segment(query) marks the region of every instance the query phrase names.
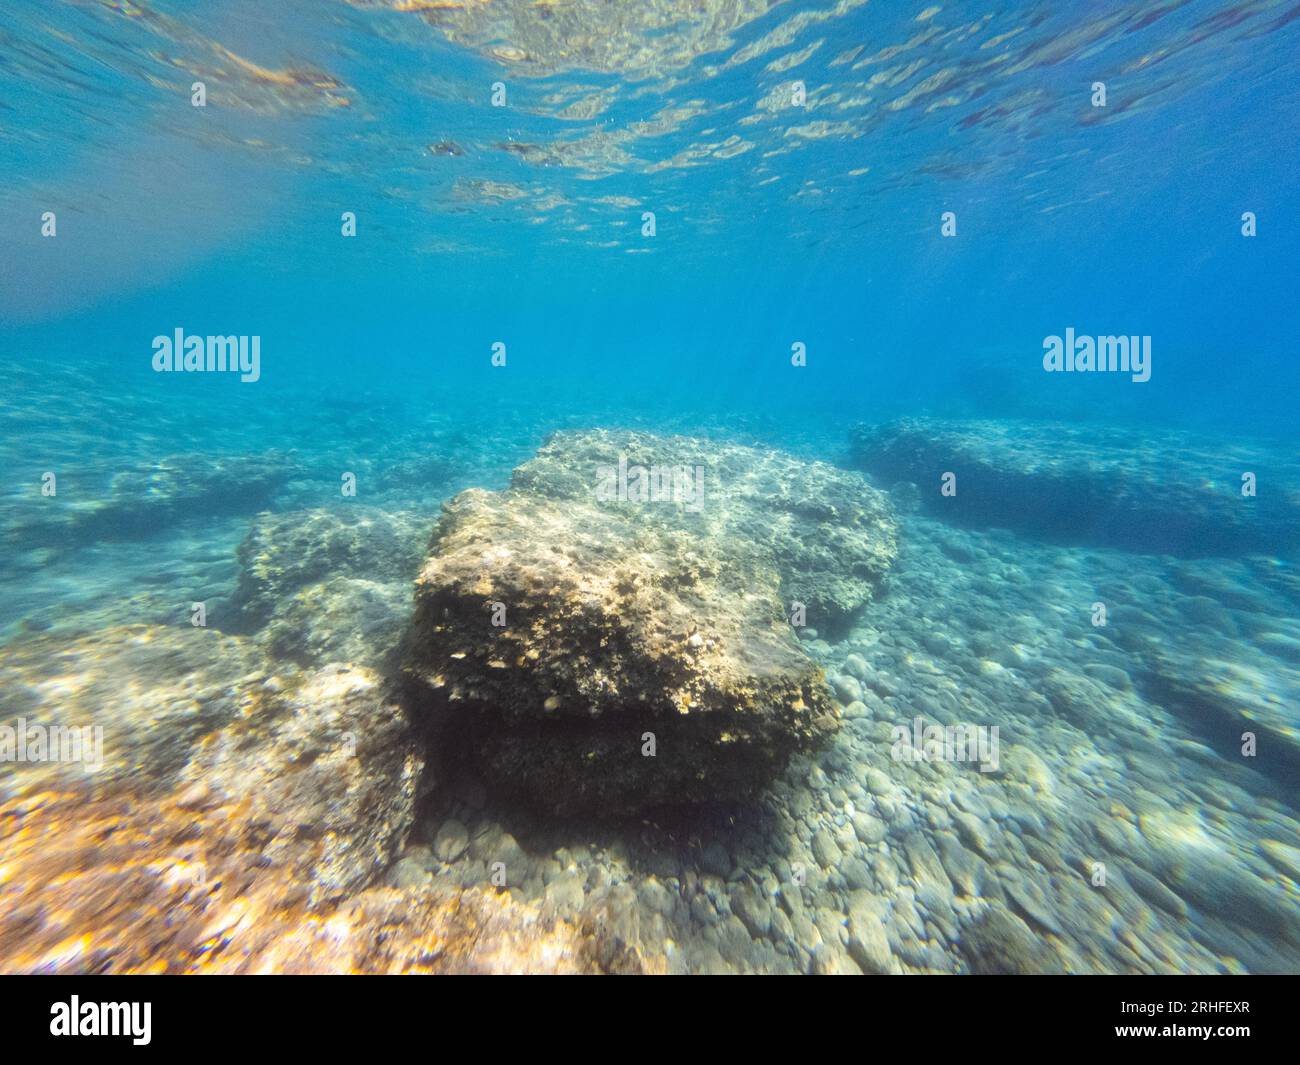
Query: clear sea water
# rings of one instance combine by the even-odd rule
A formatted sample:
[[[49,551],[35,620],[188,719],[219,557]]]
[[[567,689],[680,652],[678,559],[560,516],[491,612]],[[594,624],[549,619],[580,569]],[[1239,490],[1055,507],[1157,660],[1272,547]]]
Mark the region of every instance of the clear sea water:
[[[340,473],[358,471],[361,503],[429,514],[460,488],[498,488],[555,428],[615,425],[733,439],[846,465],[852,426],[906,416],[1099,424],[1148,433],[1242,442],[1279,464],[1295,462],[1300,332],[1300,9],[1290,2],[1038,3],[498,0],[443,4],[314,0],[130,3],[7,1],[0,10],[0,450],[7,537],[0,635],[9,646],[128,624],[187,625],[190,600],[210,600],[217,629],[238,576],[234,551],[258,508],[209,501],[143,530],[68,543],[24,533],[12,516],[39,498],[42,473],[149,468],[170,456],[292,455],[294,473],[269,506],[278,511],[338,506]],[[1283,555],[1199,561],[1194,583],[1176,561],[1135,553],[1095,554],[913,518],[902,529],[912,566],[943,557],[1020,563],[1024,593],[990,641],[1020,646],[1055,628],[1066,585],[1087,607],[1097,566],[1133,578],[1164,643],[1215,653],[1251,702],[1270,693],[1286,728],[1299,731],[1296,601],[1258,576],[1293,571]],[[1075,970],[1288,969],[1300,955],[1300,824],[1294,775],[1258,774],[1257,792],[1223,762],[1235,799],[1213,816],[1176,788],[1125,823],[1151,838],[1188,818],[1235,838],[1219,908],[1201,895],[1155,913],[1160,934],[1130,961],[1101,953],[1105,922],[1060,895],[1035,922],[1023,897],[1012,909]],[[669,969],[831,969],[843,952],[823,923],[785,919],[739,949],[692,907],[693,872],[655,872],[679,904],[642,919],[647,952],[677,942]],[[842,914],[854,889],[885,899],[894,959],[902,969],[970,969],[958,933],[908,937],[902,904],[916,860],[890,880],[872,843],[861,887],[829,876],[824,909]],[[1044,373],[1043,339],[1065,332],[1151,336],[1152,378]],[[154,338],[175,331],[260,337],[260,379],[153,371]],[[923,612],[943,626],[932,596],[959,594],[921,579],[909,608],[906,570],[867,628]],[[1110,782],[1078,786],[1110,812],[1133,764],[1114,739]],[[882,704],[906,721],[909,644],[880,667],[905,694]],[[722,927],[740,911],[734,872],[707,892]],[[1062,816],[1053,849],[1087,857],[1090,834]],[[1080,768],[1044,737],[1042,755],[1064,788]],[[1218,782],[1218,763],[1171,761],[1164,772]],[[837,677],[860,637],[815,648]],[[914,792],[911,809],[946,832],[942,802]],[[384,471],[417,459],[440,472],[407,482]],[[831,760],[849,782],[866,774],[847,747]],[[766,865],[747,880],[761,896],[781,876]],[[1072,668],[1065,636],[1042,668]],[[830,828],[845,824],[839,795],[825,808]],[[1190,636],[1190,606],[1214,617]],[[462,869],[443,862],[432,875],[460,880]]]

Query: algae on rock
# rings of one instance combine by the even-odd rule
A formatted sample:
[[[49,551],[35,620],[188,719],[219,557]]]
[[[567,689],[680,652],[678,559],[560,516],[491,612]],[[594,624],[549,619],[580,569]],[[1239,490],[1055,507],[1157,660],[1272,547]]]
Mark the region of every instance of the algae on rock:
[[[557,434],[516,473],[507,492],[466,491],[446,504],[416,588],[416,612],[407,641],[406,668],[435,694],[447,746],[476,764],[491,785],[561,815],[580,811],[619,814],[661,805],[752,797],[784,767],[792,753],[816,745],[837,727],[837,714],[820,668],[803,651],[786,614],[788,599],[803,593],[812,610],[854,612],[870,597],[895,553],[895,530],[888,503],[855,475],[755,449],[676,437],[595,431]],[[664,468],[704,467],[705,491],[701,503],[596,498],[600,471],[621,462]],[[814,541],[836,545],[842,554],[805,548]]]

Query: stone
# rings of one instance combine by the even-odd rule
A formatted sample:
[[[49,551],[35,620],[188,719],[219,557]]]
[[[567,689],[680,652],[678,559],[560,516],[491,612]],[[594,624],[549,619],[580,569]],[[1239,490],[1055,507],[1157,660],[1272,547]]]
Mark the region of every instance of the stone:
[[[896,551],[891,512],[863,481],[847,482],[839,471],[752,449],[681,438],[601,432],[558,434],[533,459],[517,469],[507,492],[468,491],[446,503],[419,579],[405,662],[458,760],[473,765],[493,790],[554,814],[626,815],[657,806],[753,798],[782,770],[794,753],[819,746],[839,725],[821,670],[796,639],[784,611],[796,594],[823,611],[848,613],[864,604]],[[708,469],[700,514],[680,502],[596,501],[594,477],[601,462],[617,467],[620,460]]]
[[[441,861],[449,864],[454,862],[464,854],[469,844],[469,834],[467,828],[461,821],[449,817],[440,827],[435,837],[433,845],[434,852]]]
[[[858,839],[866,846],[873,846],[883,840],[887,833],[886,825],[880,819],[862,811],[856,811],[852,818],[853,827]]]
[[[1065,971],[1059,956],[1047,943],[1039,939],[1023,921],[1000,904],[994,902],[966,927],[958,944],[972,971],[977,974],[1032,975],[1059,974]]]
[[[995,849],[992,845],[986,826],[980,819],[964,811],[953,811],[951,816],[961,840],[971,849],[986,858],[995,858]]]
[[[865,681],[871,673],[865,659],[860,654],[851,653],[844,658],[843,668],[846,672],[860,681]]]
[[[810,971],[815,975],[860,975],[861,971],[851,958],[847,951],[837,943],[831,944],[823,942],[812,948]]]
[[[816,830],[812,838],[812,852],[819,865],[824,869],[833,869],[842,860],[842,853],[834,838],[825,828]]]
[[[862,691],[858,680],[852,676],[836,675],[831,682],[834,691],[839,700],[846,705],[861,701]]]
[[[1259,842],[1260,850],[1274,867],[1300,885],[1300,848],[1288,845],[1272,839],[1266,839]]]
[[[880,913],[880,905],[877,899],[867,891],[854,891],[850,896],[847,908],[848,952],[866,974],[887,974],[890,970],[892,953]]]
[[[277,604],[263,634],[271,654],[278,660],[288,660],[308,667],[343,662],[382,668],[389,663],[409,621],[411,605],[409,586],[403,582],[383,583],[356,577],[338,577],[301,588]]]
[[[731,892],[731,909],[744,925],[753,938],[761,938],[767,936],[772,924],[772,908],[767,900],[747,884],[740,884]]]
[[[1123,867],[1122,876],[1143,900],[1181,919],[1186,918],[1188,910],[1184,901],[1155,876],[1136,864],[1130,864]]]
[[[390,886],[405,890],[416,890],[427,884],[430,878],[429,872],[425,869],[414,858],[402,857],[389,870],[385,876],[385,882]]]

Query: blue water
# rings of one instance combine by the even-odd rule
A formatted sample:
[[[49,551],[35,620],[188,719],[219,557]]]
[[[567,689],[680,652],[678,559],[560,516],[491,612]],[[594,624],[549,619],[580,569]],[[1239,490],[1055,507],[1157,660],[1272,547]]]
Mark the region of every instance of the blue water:
[[[37,497],[43,472],[112,471],[152,466],[167,457],[293,454],[294,470],[270,510],[337,506],[341,471],[360,472],[360,503],[433,515],[442,500],[467,487],[499,488],[553,429],[631,427],[736,440],[845,465],[852,426],[906,416],[1095,424],[1244,444],[1291,469],[1297,439],[1300,225],[1300,8],[1289,2],[944,3],[508,0],[445,7],[319,0],[143,3],[9,1],[0,10],[0,449],[9,534],[0,628],[6,642],[128,623],[184,624],[196,579],[215,604],[231,601],[236,551],[257,506],[195,504],[170,526],[72,541],[23,533],[11,515]],[[1278,970],[1300,955],[1298,870],[1250,866],[1271,901],[1235,914],[1255,946],[1270,913],[1288,929],[1275,953],[1198,931],[1225,914],[1167,917],[1169,943],[1195,939],[1229,968]],[[1290,641],[1296,605],[1235,559],[1213,572],[1247,597],[1218,652],[1254,676],[1254,694],[1297,691],[1293,650],[1263,661],[1231,646],[1265,632]],[[1043,342],[1066,331],[1151,337],[1151,377],[1044,373]],[[174,332],[260,337],[260,377],[154,372],[154,338]],[[1060,598],[1047,587],[1072,556],[1028,539],[1020,549],[1037,601],[1005,608],[1050,624]],[[1278,822],[1255,836],[1300,847],[1293,776],[1260,778]],[[721,950],[730,969],[809,968],[806,944],[738,960]],[[1097,565],[1176,585],[1168,560],[1119,554]],[[439,475],[408,482],[384,472],[412,459],[441,461]],[[1180,600],[1170,598],[1160,641],[1183,642]],[[947,544],[948,531],[917,518],[916,544]],[[151,564],[161,569],[159,603],[140,599]],[[675,965],[700,972],[714,957],[704,949]],[[1082,950],[1066,967],[1115,969]],[[1179,967],[1174,950],[1132,968]],[[1290,575],[1281,548],[1257,563]],[[851,648],[824,645],[830,674]],[[1056,939],[1087,943],[1086,922]],[[192,83],[204,83],[207,106],[192,106]],[[906,966],[939,969],[936,950]]]

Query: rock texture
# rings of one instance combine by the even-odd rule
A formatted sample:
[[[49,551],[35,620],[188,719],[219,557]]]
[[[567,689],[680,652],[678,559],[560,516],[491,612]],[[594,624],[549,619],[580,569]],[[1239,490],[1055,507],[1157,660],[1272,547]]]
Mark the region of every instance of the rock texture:
[[[391,697],[381,676],[369,670],[333,666],[290,678],[281,691],[266,696],[263,713],[238,720],[201,742],[179,779],[179,788],[188,783],[198,792],[243,800],[244,814],[260,826],[266,838],[261,852],[268,861],[298,868],[300,882],[312,904],[359,889],[382,872],[401,847],[411,823],[424,762],[424,751],[402,708]]]
[[[344,506],[259,515],[237,551],[241,572],[234,602],[249,624],[259,626],[269,620],[278,608],[285,607],[299,590],[339,577],[354,577],[377,582],[408,582],[418,570],[427,541],[428,518],[409,512],[390,512],[368,507]]]
[[[377,673],[336,666],[312,673],[269,676],[255,646],[246,640],[197,629],[134,626],[66,641],[65,648],[52,647],[53,637],[0,650],[0,674],[6,682],[0,725],[16,733],[57,725],[102,727],[102,765],[45,759],[11,762],[0,780],[0,798],[12,798],[32,816],[19,815],[17,826],[38,836],[51,833],[40,795],[63,794],[134,821],[136,807],[225,808],[224,817],[241,822],[265,863],[292,869],[299,889],[312,904],[355,890],[383,871],[410,826],[424,758],[423,746]],[[144,865],[159,860],[142,841],[133,858]],[[155,830],[145,819],[137,824],[141,841]],[[216,845],[183,833],[199,850]],[[58,673],[40,666],[55,662]]]
[[[405,843],[423,770],[424,748],[378,674],[338,665],[312,672],[268,676],[255,642],[201,630],[135,626],[62,641],[52,637],[0,649],[4,704],[0,725],[76,723],[104,726],[104,767],[89,775],[79,766],[44,763],[4,764],[0,784],[0,971],[22,973],[644,972],[663,968],[605,931],[597,914],[566,921],[486,886],[470,889],[421,883],[402,888],[377,884]]]
[[[852,472],[772,451],[691,438],[630,431],[595,430],[554,433],[531,461],[515,470],[512,488],[544,499],[595,502],[597,473],[625,459],[627,468],[704,470],[704,498],[698,503],[635,502],[636,487],[629,476],[628,498],[608,503],[640,524],[681,530],[707,542],[735,541],[741,550],[777,571],[783,599],[807,604],[808,624],[833,630],[846,624],[875,593],[897,554],[897,528],[891,503]]]
[[[10,762],[0,774],[0,789],[10,791],[26,778],[57,776],[70,783],[96,787],[127,786],[141,792],[172,784],[190,756],[191,748],[204,734],[220,729],[241,714],[259,714],[267,694],[261,687],[266,667],[255,647],[246,640],[188,626],[133,625],[108,628],[75,637],[48,636],[19,641],[0,648],[0,726],[16,727],[20,719],[28,725],[102,728],[102,765],[89,771],[81,764],[52,761]]]
[[[263,633],[270,654],[305,666],[348,663],[383,669],[398,646],[409,619],[411,604],[410,581],[381,582],[352,577],[338,577],[299,589],[276,608]]]
[[[785,765],[792,752],[813,746],[835,730],[837,716],[819,667],[803,652],[786,617],[786,603],[800,595],[810,610],[848,614],[863,606],[894,556],[895,529],[888,504],[855,475],[759,450],[683,438],[597,431],[556,434],[532,461],[517,469],[508,492],[467,491],[446,504],[418,584],[406,664],[444,710],[447,742],[477,764],[490,785],[560,814],[587,811],[620,814],[658,805],[751,797]],[[598,499],[597,481],[622,460],[649,468],[703,467],[704,498],[636,502],[631,498]]]
[[[1173,432],[1079,424],[1000,421],[952,422],[912,418],[856,430],[850,447],[854,463],[883,482],[915,481],[927,512],[969,524],[999,526],[1067,543],[1091,543],[1188,557],[1258,553],[1295,554],[1300,547],[1300,463],[1276,458],[1281,451]],[[944,472],[956,474],[957,494],[943,497],[939,485]],[[1257,496],[1242,496],[1242,474],[1255,473]]]
[[[310,869],[267,859],[263,825],[238,801],[219,797],[205,801],[183,793],[140,802],[121,797],[87,801],[83,795],[46,792],[0,803],[0,841],[6,860],[0,891],[0,964],[7,973],[111,974],[154,973],[580,973],[661,971],[662,961],[643,957],[603,931],[598,921],[563,921],[491,889],[415,890],[376,887],[314,904],[298,878]]]

